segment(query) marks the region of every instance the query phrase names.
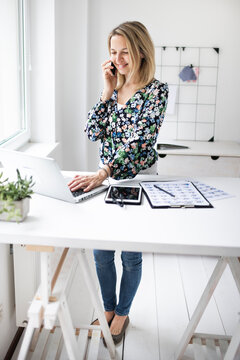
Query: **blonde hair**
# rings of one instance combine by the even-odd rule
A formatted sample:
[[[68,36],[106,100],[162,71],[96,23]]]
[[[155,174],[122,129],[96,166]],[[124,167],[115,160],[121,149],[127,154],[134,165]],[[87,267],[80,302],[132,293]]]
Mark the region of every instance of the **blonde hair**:
[[[148,84],[153,80],[155,72],[155,55],[154,46],[151,38],[148,31],[145,26],[141,23],[137,21],[129,21],[121,24],[112,30],[109,35],[108,40],[108,45],[110,55],[111,53],[111,38],[116,35],[120,35],[124,37],[126,41],[127,48],[129,53],[132,70],[130,76],[134,76],[138,74],[139,78],[138,88],[140,89]],[[116,89],[120,89],[125,82],[125,76],[117,73],[118,80]]]

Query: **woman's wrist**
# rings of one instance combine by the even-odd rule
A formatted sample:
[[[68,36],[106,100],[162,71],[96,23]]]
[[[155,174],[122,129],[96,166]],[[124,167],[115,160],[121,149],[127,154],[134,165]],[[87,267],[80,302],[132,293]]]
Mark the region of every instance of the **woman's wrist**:
[[[97,173],[98,173],[98,175],[102,181],[103,181],[108,178],[108,174],[106,170],[102,168],[100,168]]]
[[[111,175],[111,168],[107,165],[106,164],[102,166],[98,171],[98,176],[99,176],[101,181],[103,181],[107,179],[108,180],[108,184],[110,185],[109,178]]]
[[[108,164],[104,164],[102,167],[102,169],[104,169],[107,173],[109,178],[110,176],[111,178],[111,171],[112,173],[110,166]]]

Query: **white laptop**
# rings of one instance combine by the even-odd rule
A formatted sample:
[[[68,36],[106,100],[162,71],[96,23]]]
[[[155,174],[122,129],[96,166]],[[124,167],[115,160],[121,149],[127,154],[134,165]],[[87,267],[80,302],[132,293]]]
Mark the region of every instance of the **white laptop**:
[[[72,178],[64,178],[58,165],[54,159],[45,157],[38,157],[21,152],[12,150],[0,149],[0,161],[6,169],[19,169],[20,173],[22,177],[28,176],[28,179],[31,175],[35,184],[32,190],[36,193],[73,203],[77,203],[87,199],[106,190],[109,187],[106,185],[102,185],[88,192],[83,192],[81,189],[74,192],[70,190],[67,184]]]

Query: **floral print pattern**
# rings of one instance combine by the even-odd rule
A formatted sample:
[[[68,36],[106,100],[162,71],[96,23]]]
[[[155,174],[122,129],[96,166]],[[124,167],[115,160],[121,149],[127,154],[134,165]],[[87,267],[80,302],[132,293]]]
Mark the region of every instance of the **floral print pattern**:
[[[88,120],[85,131],[86,131],[89,139],[93,141],[100,140],[102,144],[100,150],[100,157],[103,164],[109,164],[112,169],[112,178],[117,180],[134,178],[140,171],[149,168],[157,161],[158,155],[154,148],[160,127],[163,121],[167,105],[168,91],[168,85],[154,79],[151,83],[139,90],[129,99],[125,105],[119,109],[117,103],[117,91],[115,90],[111,98],[105,102],[100,101],[88,112]]]

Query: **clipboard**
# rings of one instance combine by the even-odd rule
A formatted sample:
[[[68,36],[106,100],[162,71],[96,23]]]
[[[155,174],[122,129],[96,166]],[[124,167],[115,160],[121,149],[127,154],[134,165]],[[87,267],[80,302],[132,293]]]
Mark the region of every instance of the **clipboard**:
[[[145,194],[152,208],[213,208],[212,204],[208,200],[191,181],[183,180],[178,181],[146,181],[140,182],[141,187],[142,186],[144,194]]]

